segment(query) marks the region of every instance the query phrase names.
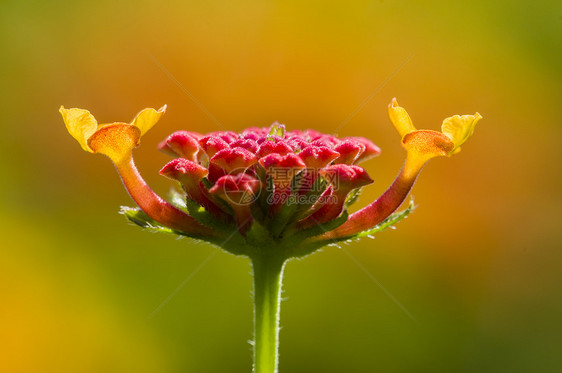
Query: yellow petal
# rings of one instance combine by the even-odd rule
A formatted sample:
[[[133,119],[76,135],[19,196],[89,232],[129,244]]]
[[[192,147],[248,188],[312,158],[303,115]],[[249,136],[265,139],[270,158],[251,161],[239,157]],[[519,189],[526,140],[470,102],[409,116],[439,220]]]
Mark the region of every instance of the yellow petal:
[[[97,129],[98,125],[96,120],[90,112],[86,110],[75,108],[65,109],[62,105],[59,110],[62,116],[68,131],[79,143],[85,151],[92,152],[87,143],[88,139]]]
[[[474,132],[475,124],[483,117],[478,113],[471,115],[457,115],[444,119],[442,126],[442,133],[449,137],[454,144],[454,148],[451,150],[450,155],[458,153],[460,151],[460,147]]]
[[[415,163],[422,165],[430,159],[435,157],[448,155],[452,150],[454,146],[453,142],[446,136],[440,132],[428,130],[417,130],[407,134],[402,141],[402,145],[407,151],[409,158],[417,160]]]
[[[404,108],[400,107],[397,102],[396,98],[393,98],[388,108],[389,116],[393,124],[399,133],[402,138],[407,134],[411,132],[416,130],[414,126],[410,117]]]
[[[107,156],[116,164],[118,164],[129,157],[132,151],[139,143],[141,134],[139,128],[130,124],[124,123],[114,123],[102,126],[88,139],[88,146],[96,153],[100,153]]]
[[[131,123],[134,126],[138,127],[140,130],[140,135],[142,136],[151,128],[157,123],[166,110],[167,105],[163,105],[160,109],[156,110],[152,108],[147,108],[138,113]]]

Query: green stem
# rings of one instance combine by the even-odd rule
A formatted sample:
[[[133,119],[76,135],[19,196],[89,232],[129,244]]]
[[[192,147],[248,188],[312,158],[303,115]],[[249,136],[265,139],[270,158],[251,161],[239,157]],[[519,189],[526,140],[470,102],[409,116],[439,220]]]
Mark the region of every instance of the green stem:
[[[275,256],[276,255],[264,255],[252,258],[253,271],[254,277],[254,373],[276,373],[278,364],[278,345],[279,329],[280,299],[282,279],[285,260]]]

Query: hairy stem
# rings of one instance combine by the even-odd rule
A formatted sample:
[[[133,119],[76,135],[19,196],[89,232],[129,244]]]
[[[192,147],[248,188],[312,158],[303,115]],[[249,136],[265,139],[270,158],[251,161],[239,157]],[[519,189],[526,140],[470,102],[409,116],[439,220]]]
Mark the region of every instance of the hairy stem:
[[[280,315],[280,299],[283,271],[285,263],[285,259],[266,254],[257,256],[252,258],[254,282],[254,373],[276,373],[278,364],[279,317]]]

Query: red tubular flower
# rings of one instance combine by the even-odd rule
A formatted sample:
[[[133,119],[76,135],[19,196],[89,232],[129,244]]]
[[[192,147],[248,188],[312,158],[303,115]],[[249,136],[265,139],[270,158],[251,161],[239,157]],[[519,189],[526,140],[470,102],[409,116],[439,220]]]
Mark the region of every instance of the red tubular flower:
[[[168,163],[160,170],[160,174],[169,178],[180,182],[188,198],[194,201],[205,208],[214,216],[222,221],[228,220],[228,218],[219,206],[209,198],[209,191],[204,187],[203,179],[210,173],[206,168],[195,162],[182,158],[176,158]]]
[[[426,162],[433,158],[443,156],[450,156],[459,152],[462,144],[473,134],[476,123],[482,118],[479,113],[472,115],[455,116],[447,118],[443,121],[442,132],[427,130],[416,130],[406,110],[399,106],[395,98],[389,105],[389,115],[391,120],[402,138],[402,145],[407,152],[406,160],[400,173],[391,186],[383,195],[371,204],[351,215],[347,221],[339,227],[322,235],[320,239],[332,240],[350,237],[372,228],[386,219],[401,205],[415,183],[416,179]]]
[[[135,166],[132,155],[132,151],[140,142],[140,137],[150,129],[160,118],[166,110],[165,106],[158,110],[152,109],[145,109],[138,114],[131,123],[118,122],[104,125],[99,125],[93,116],[86,110],[74,108],[70,109],[60,108],[60,112],[71,135],[76,138],[84,150],[94,153],[99,153],[108,156],[115,165],[127,190],[132,198],[145,213],[155,221],[163,225],[192,236],[212,240],[218,236],[214,230],[203,225],[190,216],[165,201],[153,192],[143,179]]]
[[[291,190],[292,182],[297,172],[306,167],[303,161],[295,154],[288,154],[282,155],[275,153],[266,156],[260,159],[259,163],[265,171],[269,179],[270,178],[274,188],[271,200],[269,203],[274,206],[271,211],[275,212],[279,206],[286,202]]]
[[[308,145],[303,150],[298,153],[299,156],[306,166],[306,168],[303,173],[298,188],[298,193],[301,194],[309,192],[313,187],[319,175],[318,171],[327,166],[340,156],[340,153],[327,147],[323,146]]]
[[[314,225],[328,222],[338,217],[343,211],[345,201],[348,195],[353,189],[360,188],[373,182],[365,170],[358,166],[342,164],[335,164],[320,170],[320,175],[326,179],[330,184],[329,193],[323,194],[322,198],[327,199],[324,201],[320,201],[321,207],[308,217],[297,223],[297,226],[301,229],[307,228]]]
[[[254,202],[256,194],[259,190],[261,185],[260,181],[251,176],[243,173],[235,175],[226,175],[218,179],[214,186],[209,191],[209,192],[220,197],[226,201],[233,209],[239,232],[244,235],[251,226],[253,220],[251,214],[250,205]]]

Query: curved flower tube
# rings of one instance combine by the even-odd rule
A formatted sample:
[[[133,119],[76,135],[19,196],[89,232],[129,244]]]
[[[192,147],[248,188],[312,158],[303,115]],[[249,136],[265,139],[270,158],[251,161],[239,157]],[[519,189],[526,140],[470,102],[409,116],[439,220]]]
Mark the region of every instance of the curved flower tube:
[[[369,205],[351,215],[345,223],[333,231],[327,232],[321,236],[319,240],[332,240],[346,238],[367,230],[382,222],[397,209],[398,209],[408,195],[424,165],[432,158],[452,155],[460,152],[460,146],[473,134],[476,123],[483,117],[478,113],[471,115],[456,115],[445,119],[442,124],[442,132],[427,130],[416,130],[406,110],[399,106],[395,98],[389,105],[389,117],[402,138],[402,145],[407,153],[405,162],[397,178],[381,197]]]
[[[158,110],[152,109],[145,109],[138,113],[131,123],[118,122],[100,125],[89,111],[76,108],[67,109],[63,107],[59,109],[68,131],[79,143],[83,149],[89,152],[104,154],[113,162],[129,194],[141,209],[151,218],[159,223],[192,236],[200,238],[208,237],[212,239],[219,236],[214,230],[201,224],[187,214],[166,202],[151,189],[142,178],[135,165],[131,151],[140,143],[140,137],[156,124],[165,111],[166,105]]]

